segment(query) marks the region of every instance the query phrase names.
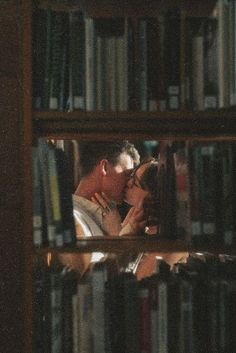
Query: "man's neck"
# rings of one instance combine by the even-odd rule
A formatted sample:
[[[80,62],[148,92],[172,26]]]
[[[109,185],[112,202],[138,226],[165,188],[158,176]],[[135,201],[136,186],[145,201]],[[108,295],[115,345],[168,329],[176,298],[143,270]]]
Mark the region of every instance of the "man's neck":
[[[98,187],[97,181],[93,178],[85,178],[81,180],[76,190],[75,191],[75,195],[83,197],[89,200],[91,200],[91,198],[96,192],[100,192],[100,190]]]

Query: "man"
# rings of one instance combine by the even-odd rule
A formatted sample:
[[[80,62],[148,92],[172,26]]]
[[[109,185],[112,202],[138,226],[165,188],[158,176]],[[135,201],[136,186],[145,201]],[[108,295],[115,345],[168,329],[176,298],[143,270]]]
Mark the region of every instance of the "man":
[[[122,141],[118,142],[89,142],[80,145],[80,181],[73,196],[74,217],[75,221],[77,237],[81,237],[102,236],[106,234],[104,224],[106,218],[102,207],[91,200],[95,194],[104,194],[115,204],[121,204],[125,195],[125,187],[131,171],[140,162],[140,156],[135,146],[127,141]],[[78,270],[82,274],[85,272],[91,262],[99,261],[105,254],[95,252],[91,254],[81,254],[80,256],[71,254],[64,254],[60,256],[63,263]],[[117,236],[120,229],[117,228]],[[109,206],[112,207],[112,202]]]
[[[121,204],[124,199],[126,183],[131,172],[135,165],[139,163],[140,157],[138,152],[134,145],[125,140],[120,142],[92,142],[82,145],[80,160],[80,181],[73,198],[74,208],[74,215],[76,226],[76,232],[77,236],[94,236],[105,235],[103,224],[104,220],[103,208],[91,201],[95,194],[104,194],[116,204]],[[119,229],[117,229],[117,236],[119,233]],[[109,206],[112,207],[112,202]]]

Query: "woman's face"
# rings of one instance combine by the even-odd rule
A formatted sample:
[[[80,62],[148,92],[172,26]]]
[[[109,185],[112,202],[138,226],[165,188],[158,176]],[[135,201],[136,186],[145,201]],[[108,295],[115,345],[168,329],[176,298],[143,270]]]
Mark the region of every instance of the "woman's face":
[[[145,164],[139,166],[134,172],[131,176],[127,183],[127,186],[125,192],[125,201],[129,204],[133,206],[137,206],[138,204],[143,203],[144,199],[150,198],[151,196],[149,192],[143,189],[142,184],[142,176],[144,172],[148,167],[150,163],[143,163]]]

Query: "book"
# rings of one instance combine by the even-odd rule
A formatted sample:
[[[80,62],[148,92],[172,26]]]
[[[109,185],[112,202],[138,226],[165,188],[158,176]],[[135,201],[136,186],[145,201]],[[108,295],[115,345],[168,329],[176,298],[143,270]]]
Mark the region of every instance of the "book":
[[[68,17],[66,13],[62,12],[52,11],[51,36],[51,44],[50,51],[51,49],[51,54],[49,59],[50,63],[49,94],[49,110],[59,110],[61,97],[65,95],[64,86],[65,74],[64,69],[65,63],[63,63],[64,56],[63,49],[68,40],[66,36],[68,33],[67,23],[68,21]],[[63,105],[61,108],[63,109]]]
[[[216,236],[217,234],[216,219],[217,219],[216,206],[218,202],[217,177],[216,160],[216,154],[217,150],[215,144],[206,144],[200,146],[200,165],[197,166],[200,171],[200,195],[201,211],[202,229],[204,237],[204,241],[212,245],[217,238]]]
[[[165,34],[164,32],[165,40],[165,55],[164,53],[165,61],[165,68],[167,84],[167,90],[166,94],[167,98],[167,109],[171,110],[175,110],[180,108],[180,38],[181,20],[179,8],[173,8],[168,10],[165,14]]]
[[[50,65],[51,55],[51,47],[52,41],[51,43],[52,35],[52,9],[48,8],[44,10],[45,22],[45,27],[46,32],[43,38],[43,40],[45,43],[45,49],[43,49],[45,53],[44,55],[44,59],[43,63],[44,67],[43,84],[42,110],[45,110],[49,109],[50,89],[50,85],[51,69]]]
[[[229,81],[230,83],[228,62],[229,54],[229,47],[232,45],[229,42],[228,28],[229,18],[229,1],[219,0],[216,5],[217,6],[218,20],[218,53],[217,57],[218,67],[218,76],[219,108],[224,108],[229,106],[229,100],[230,96],[229,89]]]
[[[94,19],[87,17],[84,18],[85,24],[85,106],[87,111],[91,111],[95,110],[96,106],[95,87],[96,78],[95,61],[95,47],[95,36]]]
[[[33,330],[32,345],[35,352],[40,353],[48,351],[49,339],[49,313],[48,306],[49,302],[48,277],[48,270],[45,263],[44,259],[40,257],[36,257],[36,260],[33,267],[33,301],[32,310]]]
[[[91,272],[92,299],[92,307],[93,319],[92,329],[93,351],[95,353],[105,353],[105,283],[107,280],[108,273],[106,261],[101,262],[95,262],[92,267]]]
[[[115,39],[115,44],[116,48],[115,52],[116,56],[115,61],[116,59],[116,72],[117,92],[117,110],[122,111],[128,111],[128,57],[130,49],[129,46],[128,39],[129,23],[128,18],[124,18],[124,30],[122,34],[118,35]]]
[[[174,154],[174,159],[176,179],[176,216],[177,238],[182,239],[187,241],[191,241],[191,230],[190,207],[190,198],[189,175],[188,152],[188,145],[185,143],[177,143],[176,150]]]
[[[42,194],[41,196],[42,189],[40,173],[40,169],[38,152],[37,147],[32,147],[32,151],[33,173],[33,242],[36,247],[39,247],[43,245],[43,221],[42,200]]]
[[[150,353],[151,351],[151,339],[150,334],[151,330],[150,325],[151,323],[150,310],[149,291],[147,286],[146,288],[145,284],[143,284],[144,280],[142,280],[139,287],[138,294],[139,309],[140,321],[140,329],[139,333],[140,337],[140,344],[141,352],[146,353]],[[158,331],[159,333],[160,331],[160,326]]]
[[[85,27],[84,16],[83,12],[79,11],[71,11],[69,14],[69,93],[69,110],[85,110]]]
[[[139,90],[138,94],[139,106],[139,110],[143,111],[147,111],[148,105],[148,66],[147,55],[148,51],[147,46],[148,41],[147,24],[147,20],[145,19],[140,19],[139,24],[138,33],[139,45],[139,49],[138,76]]]
[[[63,237],[63,242],[64,246],[76,244],[76,239],[75,224],[73,216],[72,189],[73,191],[72,181],[72,177],[70,177],[69,172],[70,172],[69,167],[68,159],[64,151],[59,148],[55,148],[55,154],[56,168],[58,179],[58,186],[59,200],[61,212],[61,217]]]
[[[73,344],[74,346],[73,337],[73,333],[74,327],[75,322],[74,317],[73,299],[77,294],[78,275],[75,271],[68,268],[64,267],[62,271],[62,304],[61,308],[62,314],[62,353],[69,353],[73,352]]]
[[[190,143],[189,148],[189,156],[188,160],[189,164],[189,169],[190,201],[190,207],[191,229],[191,239],[193,243],[198,243],[199,239],[202,234],[202,229],[201,214],[200,207],[201,209],[200,198],[200,181],[199,170],[198,166],[200,165],[200,148],[194,143]]]
[[[192,90],[191,94],[192,98],[192,110],[204,110],[204,39],[203,24],[204,22],[202,18],[199,19],[195,19],[195,21],[191,21],[191,34],[190,39],[192,42],[192,56],[191,54],[192,62],[192,73],[191,77],[192,85]]]
[[[46,244],[50,246],[55,246],[56,236],[55,225],[53,221],[51,202],[50,184],[49,179],[49,161],[48,157],[49,147],[45,139],[40,138],[37,145],[39,160],[40,171],[40,175],[42,182],[42,200],[43,204],[42,208],[44,213],[45,225],[45,237],[47,240]]]
[[[52,222],[55,228],[55,246],[60,247],[64,245],[63,232],[62,215],[60,197],[61,197],[59,188],[59,184],[58,171],[56,161],[56,154],[54,146],[50,146],[48,150],[48,161],[49,187],[48,191],[50,194],[50,198],[51,202],[50,206],[52,211]]]
[[[220,167],[222,179],[221,184],[221,200],[220,205],[221,211],[218,216],[220,219],[221,224],[220,229],[223,234],[223,242],[225,246],[229,246],[233,244],[235,240],[235,231],[234,210],[234,206],[235,202],[234,197],[235,193],[234,186],[234,169],[235,162],[234,153],[234,144],[230,143],[224,143],[224,142],[220,144]]]
[[[50,270],[50,318],[51,326],[50,324],[51,333],[50,337],[51,345],[50,343],[51,348],[51,352],[54,353],[62,351],[62,322],[63,318],[62,311],[62,283],[61,270],[55,266],[52,262]]]
[[[46,107],[45,97],[46,95],[44,90],[47,88],[45,82],[48,68],[48,65],[44,65],[47,63],[47,57],[49,48],[47,48],[47,35],[49,36],[48,32],[47,21],[47,16],[51,16],[51,12],[48,12],[44,9],[38,9],[33,12],[32,31],[32,38],[34,45],[33,55],[32,58],[34,71],[33,74],[32,86],[33,96],[33,107],[37,110],[41,110]]]
[[[217,41],[218,31],[218,26],[216,17],[211,17],[205,18],[204,23],[203,35],[204,39],[203,47],[204,61],[204,110],[211,109],[216,109],[218,106],[218,78],[217,59],[216,61],[217,55],[218,45]]]
[[[74,326],[73,335],[74,349],[75,353],[75,343],[77,342],[78,353],[86,352],[91,353],[93,352],[92,343],[93,345],[93,339],[92,324],[93,320],[92,301],[92,291],[91,278],[88,272],[83,278],[79,280],[77,288],[77,300],[75,300],[74,308],[75,312],[73,315],[74,319]]]

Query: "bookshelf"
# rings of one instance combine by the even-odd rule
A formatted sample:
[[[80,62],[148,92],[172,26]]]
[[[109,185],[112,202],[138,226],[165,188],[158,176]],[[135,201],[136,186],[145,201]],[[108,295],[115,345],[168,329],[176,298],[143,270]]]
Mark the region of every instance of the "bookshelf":
[[[1,250],[0,262],[3,279],[3,291],[0,291],[3,314],[1,318],[1,347],[4,352],[32,353],[32,267],[36,253],[32,243],[32,179],[31,150],[33,141],[39,137],[62,139],[110,140],[124,138],[135,140],[146,139],[163,139],[217,141],[234,141],[236,137],[236,119],[234,107],[213,111],[189,111],[185,110],[157,112],[126,111],[116,112],[55,112],[47,111],[41,112],[32,110],[32,23],[33,1],[24,0],[18,1],[11,0],[0,3],[0,26],[5,29],[0,36],[0,45],[3,50],[0,59],[0,70],[1,154],[4,171],[0,177],[4,197],[1,203]],[[118,5],[116,1],[102,1],[98,4],[91,0],[85,3],[88,14],[95,18],[104,17],[110,18],[114,13],[118,16],[129,16],[134,18],[157,15],[163,6],[168,7],[179,5],[191,16],[201,17],[209,14],[216,1],[191,1],[187,0],[177,1],[124,1]],[[101,239],[79,240],[78,249],[70,248],[57,251],[80,252],[89,252],[97,250],[122,252],[123,247],[143,251],[151,251],[160,250],[164,252],[179,251],[201,251],[205,250],[217,253],[225,250],[216,246],[205,249],[181,242],[156,241],[155,239],[122,239],[114,237]],[[59,4],[55,1],[40,1],[40,7],[44,8],[49,5],[58,11],[78,10],[79,6],[74,4]],[[51,251],[57,253],[56,249],[43,249],[40,254],[46,254]],[[235,249],[225,249],[231,254],[235,254]]]

